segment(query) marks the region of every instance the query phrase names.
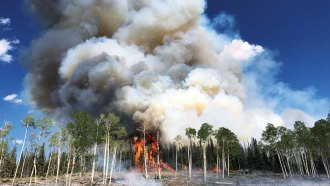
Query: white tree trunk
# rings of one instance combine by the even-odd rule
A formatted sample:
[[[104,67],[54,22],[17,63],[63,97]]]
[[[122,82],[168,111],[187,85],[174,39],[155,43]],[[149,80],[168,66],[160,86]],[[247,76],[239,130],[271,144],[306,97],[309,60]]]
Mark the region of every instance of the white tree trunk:
[[[176,166],[175,170],[176,168],[175,177],[177,177],[178,166],[178,162],[177,157],[178,159],[177,155],[178,149],[177,143],[176,146],[175,159],[176,165],[174,166]]]
[[[71,186],[72,178],[72,176],[75,164],[76,157],[74,153],[73,155],[73,159],[72,162],[73,160],[70,174],[69,180],[69,184],[67,185]]]
[[[115,145],[114,148],[112,160],[110,173],[110,177],[109,184],[111,185],[112,180],[112,176],[115,165],[116,159],[117,145]]]
[[[105,176],[106,172],[106,165],[107,159],[106,161],[107,155],[107,138],[106,136],[106,141],[104,145],[104,152],[103,167],[103,176],[102,174],[103,178],[103,184],[107,183],[106,182]]]
[[[192,176],[192,154],[191,150],[192,146],[191,148],[192,145],[191,140],[190,138],[190,142],[188,146],[188,162],[189,160],[188,164],[189,174],[189,178],[193,177]]]
[[[161,172],[160,161],[160,157],[159,142],[159,131],[157,131],[157,160],[158,174],[158,179],[161,179]]]
[[[305,163],[306,169],[308,176],[311,176],[311,171],[308,164],[307,153],[306,149],[304,147],[303,152],[303,159]]]
[[[228,178],[230,175],[230,160],[229,156],[230,158],[229,153],[229,149],[227,149],[227,163],[228,161],[227,166],[227,172]]]
[[[118,172],[121,172],[122,170],[122,150],[120,150],[119,157],[119,165]]]
[[[309,167],[308,162],[306,151],[304,151],[303,155],[306,166],[306,170],[308,174],[308,176],[311,176],[311,171]]]
[[[223,139],[222,152],[222,178],[224,179],[225,163],[225,159],[224,148],[224,141]]]
[[[190,144],[188,144],[187,153],[187,157],[188,163],[187,161],[188,169],[186,169],[188,173],[188,177],[191,178],[190,167],[190,152],[189,154],[190,148]]]
[[[35,170],[35,169],[34,165],[33,168],[31,172],[29,182],[29,186],[31,185],[32,181],[32,177]]]
[[[296,156],[297,156],[297,158],[299,162],[301,174],[302,175],[306,174],[305,173],[304,169],[304,165],[301,154],[300,155],[300,151],[299,151]]]
[[[292,173],[290,163],[290,158],[287,154],[285,157],[286,157],[286,160],[289,171],[290,176],[292,179]]]
[[[2,163],[4,155],[3,156],[5,147],[3,146],[2,150],[1,151],[0,164],[0,173],[2,173],[2,168],[1,170],[2,166]],[[0,143],[2,141],[1,139]]]
[[[50,155],[49,161],[46,174],[46,180],[47,180],[49,172],[51,162],[52,158],[52,153],[53,153],[51,150]]]
[[[34,179],[35,183],[35,186],[37,185],[37,171],[36,162],[34,165],[35,171],[35,175]]]
[[[1,151],[0,164],[0,174],[2,171],[1,169],[2,165],[2,161],[4,156],[3,155],[5,147],[3,147]],[[0,142],[1,142],[1,141],[0,140]]]
[[[35,185],[37,181],[37,167],[36,163],[37,157],[37,153],[39,146],[39,144],[41,136],[42,133],[40,132],[38,136],[38,140],[37,142],[35,151],[34,156],[33,164],[33,168],[31,172],[30,178],[30,182],[31,184],[31,180],[33,175],[33,170],[34,168],[34,172],[35,178],[34,176],[35,180]]]
[[[94,180],[95,167],[96,161],[97,147],[97,143],[95,143],[94,146],[93,160],[92,169],[91,182],[95,181]]]
[[[206,152],[206,144],[204,144],[202,145],[203,155],[203,166],[204,178],[204,182],[208,181],[207,180],[207,167]]]
[[[276,150],[280,164],[282,171],[284,179],[285,177],[286,179],[286,176],[283,165],[281,159],[279,152],[276,147]]]
[[[325,168],[328,179],[329,179],[329,171],[327,165],[325,161],[325,159],[322,153],[321,155],[322,161],[324,168]]]
[[[27,125],[25,133],[23,142],[19,158],[18,165],[17,163],[16,167],[13,180],[12,179],[12,183],[11,185],[13,186],[15,182],[16,174],[17,176],[18,167],[20,163],[22,156],[22,155],[26,141],[27,131],[28,133],[28,128],[29,126]]]
[[[329,159],[325,158],[325,162],[328,170],[328,173],[330,173],[328,160]]]
[[[105,180],[105,184],[107,184],[109,168],[109,164],[110,150],[110,146],[109,148],[110,142],[110,135],[108,132],[107,139],[107,150],[106,165],[106,169]]]
[[[216,170],[217,178],[219,178],[219,158],[218,149],[217,147],[217,152],[216,165]]]
[[[325,163],[327,166],[328,171],[330,174],[329,164],[328,160],[329,159],[325,158]]]
[[[311,152],[309,152],[310,160],[311,167],[313,175],[313,177],[316,177],[317,175],[317,170],[316,170],[313,158]]]
[[[79,173],[80,180],[82,178],[83,166],[83,156],[81,153],[80,160],[80,175]]]
[[[144,138],[143,149],[144,155],[143,153],[144,158],[144,162],[145,174],[145,178],[148,179],[148,172],[147,167],[146,152],[146,144],[145,146],[146,141],[145,132],[146,134],[145,123],[144,126],[144,130],[143,128],[144,133],[143,131]]]
[[[24,169],[25,163],[27,156],[27,155],[29,152],[28,153],[28,148],[27,148],[25,153],[24,156],[22,166],[21,173],[20,174],[20,178],[24,177],[23,176]]]
[[[66,186],[68,185],[69,172],[71,160],[71,154],[69,150],[69,153],[68,160],[66,174],[65,178]]]
[[[58,150],[57,165],[56,177],[55,184],[56,186],[58,183],[58,179],[60,166],[61,152],[61,145],[59,145]]]

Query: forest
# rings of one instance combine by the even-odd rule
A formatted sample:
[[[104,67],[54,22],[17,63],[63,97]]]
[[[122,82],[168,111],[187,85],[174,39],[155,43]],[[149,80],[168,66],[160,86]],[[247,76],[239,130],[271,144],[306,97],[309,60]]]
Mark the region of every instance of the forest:
[[[211,124],[203,123],[199,129],[186,128],[186,136],[177,136],[172,143],[160,143],[161,132],[157,130],[146,130],[142,124],[135,134],[128,134],[124,125],[121,121],[120,117],[112,113],[102,114],[95,118],[85,112],[75,112],[71,114],[69,122],[55,130],[51,119],[47,117],[35,118],[31,115],[26,116],[22,121],[22,126],[25,131],[23,140],[19,143],[10,136],[13,125],[6,121],[0,131],[0,177],[13,185],[20,179],[28,180],[29,184],[36,183],[41,179],[46,180],[50,177],[54,178],[56,185],[61,179],[67,186],[72,184],[72,175],[89,179],[90,184],[101,180],[100,184],[106,185],[111,184],[113,175],[119,172],[138,171],[146,178],[161,179],[164,172],[170,172],[177,176],[177,172],[186,172],[186,178],[191,178],[194,170],[200,170],[206,182],[210,172],[216,173],[219,179],[232,176],[231,173],[239,171],[247,172],[256,171],[266,171],[281,174],[284,179],[301,175],[314,178],[323,175],[330,176],[329,164],[330,154],[330,111],[327,118],[318,120],[312,127],[306,126],[304,122],[296,121],[293,129],[268,123],[263,132],[260,141],[254,138],[248,139],[239,139],[233,131],[223,127],[215,129]]]

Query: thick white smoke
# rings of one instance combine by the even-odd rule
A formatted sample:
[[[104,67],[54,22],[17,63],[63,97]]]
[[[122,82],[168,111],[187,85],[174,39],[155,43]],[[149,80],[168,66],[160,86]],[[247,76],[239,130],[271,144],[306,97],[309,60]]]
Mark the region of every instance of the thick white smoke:
[[[234,34],[217,33],[208,19],[203,14],[207,3],[203,0],[65,0],[57,0],[50,4],[42,0],[27,0],[28,4],[34,13],[40,17],[46,29],[25,53],[22,58],[29,64],[29,72],[26,78],[26,89],[33,103],[43,110],[48,111],[55,116],[65,117],[71,112],[77,110],[87,111],[94,115],[104,112],[113,111],[128,119],[125,123],[129,129],[143,123],[150,129],[157,128],[161,129],[163,142],[169,142],[177,135],[184,136],[185,128],[192,127],[199,129],[202,123],[207,122],[213,125],[216,130],[221,126],[231,129],[241,137],[259,136],[267,123],[284,124],[284,119],[273,111],[278,106],[267,104],[268,99],[262,97],[263,92],[258,85],[258,77],[265,77],[263,69],[268,72],[275,68],[267,66],[268,62],[276,66],[274,61],[264,57],[266,53],[262,46],[250,44],[242,40]],[[243,73],[245,68],[253,68],[258,63],[258,72]],[[226,16],[216,18],[221,22]]]

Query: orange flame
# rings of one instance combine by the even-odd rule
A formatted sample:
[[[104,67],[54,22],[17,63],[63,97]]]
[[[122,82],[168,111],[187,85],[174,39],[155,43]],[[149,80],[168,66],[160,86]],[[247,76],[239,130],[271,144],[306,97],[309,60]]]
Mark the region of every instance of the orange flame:
[[[136,168],[137,170],[142,172],[144,169],[144,163],[143,152],[144,150],[147,167],[148,168],[149,168],[153,171],[157,171],[158,166],[157,165],[157,161],[156,159],[158,151],[157,148],[157,138],[151,135],[151,133],[146,133],[146,143],[143,138],[141,139],[134,138],[133,140],[134,146],[135,157],[134,157]],[[168,171],[173,171],[174,169],[166,163],[161,160],[160,161],[160,168],[166,169]],[[144,148],[143,150],[144,146],[145,144],[145,150]],[[151,146],[150,144],[151,141]]]
[[[143,151],[143,147],[144,141],[143,139],[139,140],[134,139],[134,145],[135,159],[134,157],[136,168],[140,171],[144,170],[143,169],[143,164],[140,163],[140,160],[141,154]]]
[[[212,171],[216,173],[217,172],[221,172],[221,168],[216,166],[216,164],[212,169]]]
[[[182,164],[182,170],[185,170],[183,171],[187,170],[187,166],[184,164]]]

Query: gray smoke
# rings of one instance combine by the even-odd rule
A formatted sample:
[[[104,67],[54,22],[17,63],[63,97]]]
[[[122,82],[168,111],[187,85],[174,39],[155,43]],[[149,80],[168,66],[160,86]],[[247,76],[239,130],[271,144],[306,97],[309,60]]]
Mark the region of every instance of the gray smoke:
[[[25,51],[22,58],[27,63],[29,70],[25,83],[27,92],[31,101],[40,109],[50,113],[55,117],[65,117],[70,113],[77,110],[86,111],[94,115],[101,113],[115,112],[128,119],[126,124],[128,128],[135,128],[137,124],[144,123],[149,129],[158,128],[162,131],[162,139],[164,143],[170,141],[177,135],[184,135],[185,128],[190,127],[199,128],[202,122],[209,122],[217,128],[221,126],[227,127],[244,137],[250,136],[256,133],[260,134],[267,122],[283,125],[283,118],[265,106],[246,107],[245,103],[247,98],[246,89],[242,82],[243,76],[242,71],[243,67],[265,51],[262,47],[244,42],[233,34],[218,33],[213,29],[208,19],[203,14],[207,3],[203,0],[58,0],[54,1],[34,0],[27,0],[27,4],[44,25],[45,30],[31,45],[29,49]],[[217,19],[226,19],[226,16],[221,16]],[[217,21],[223,23],[229,20]]]

